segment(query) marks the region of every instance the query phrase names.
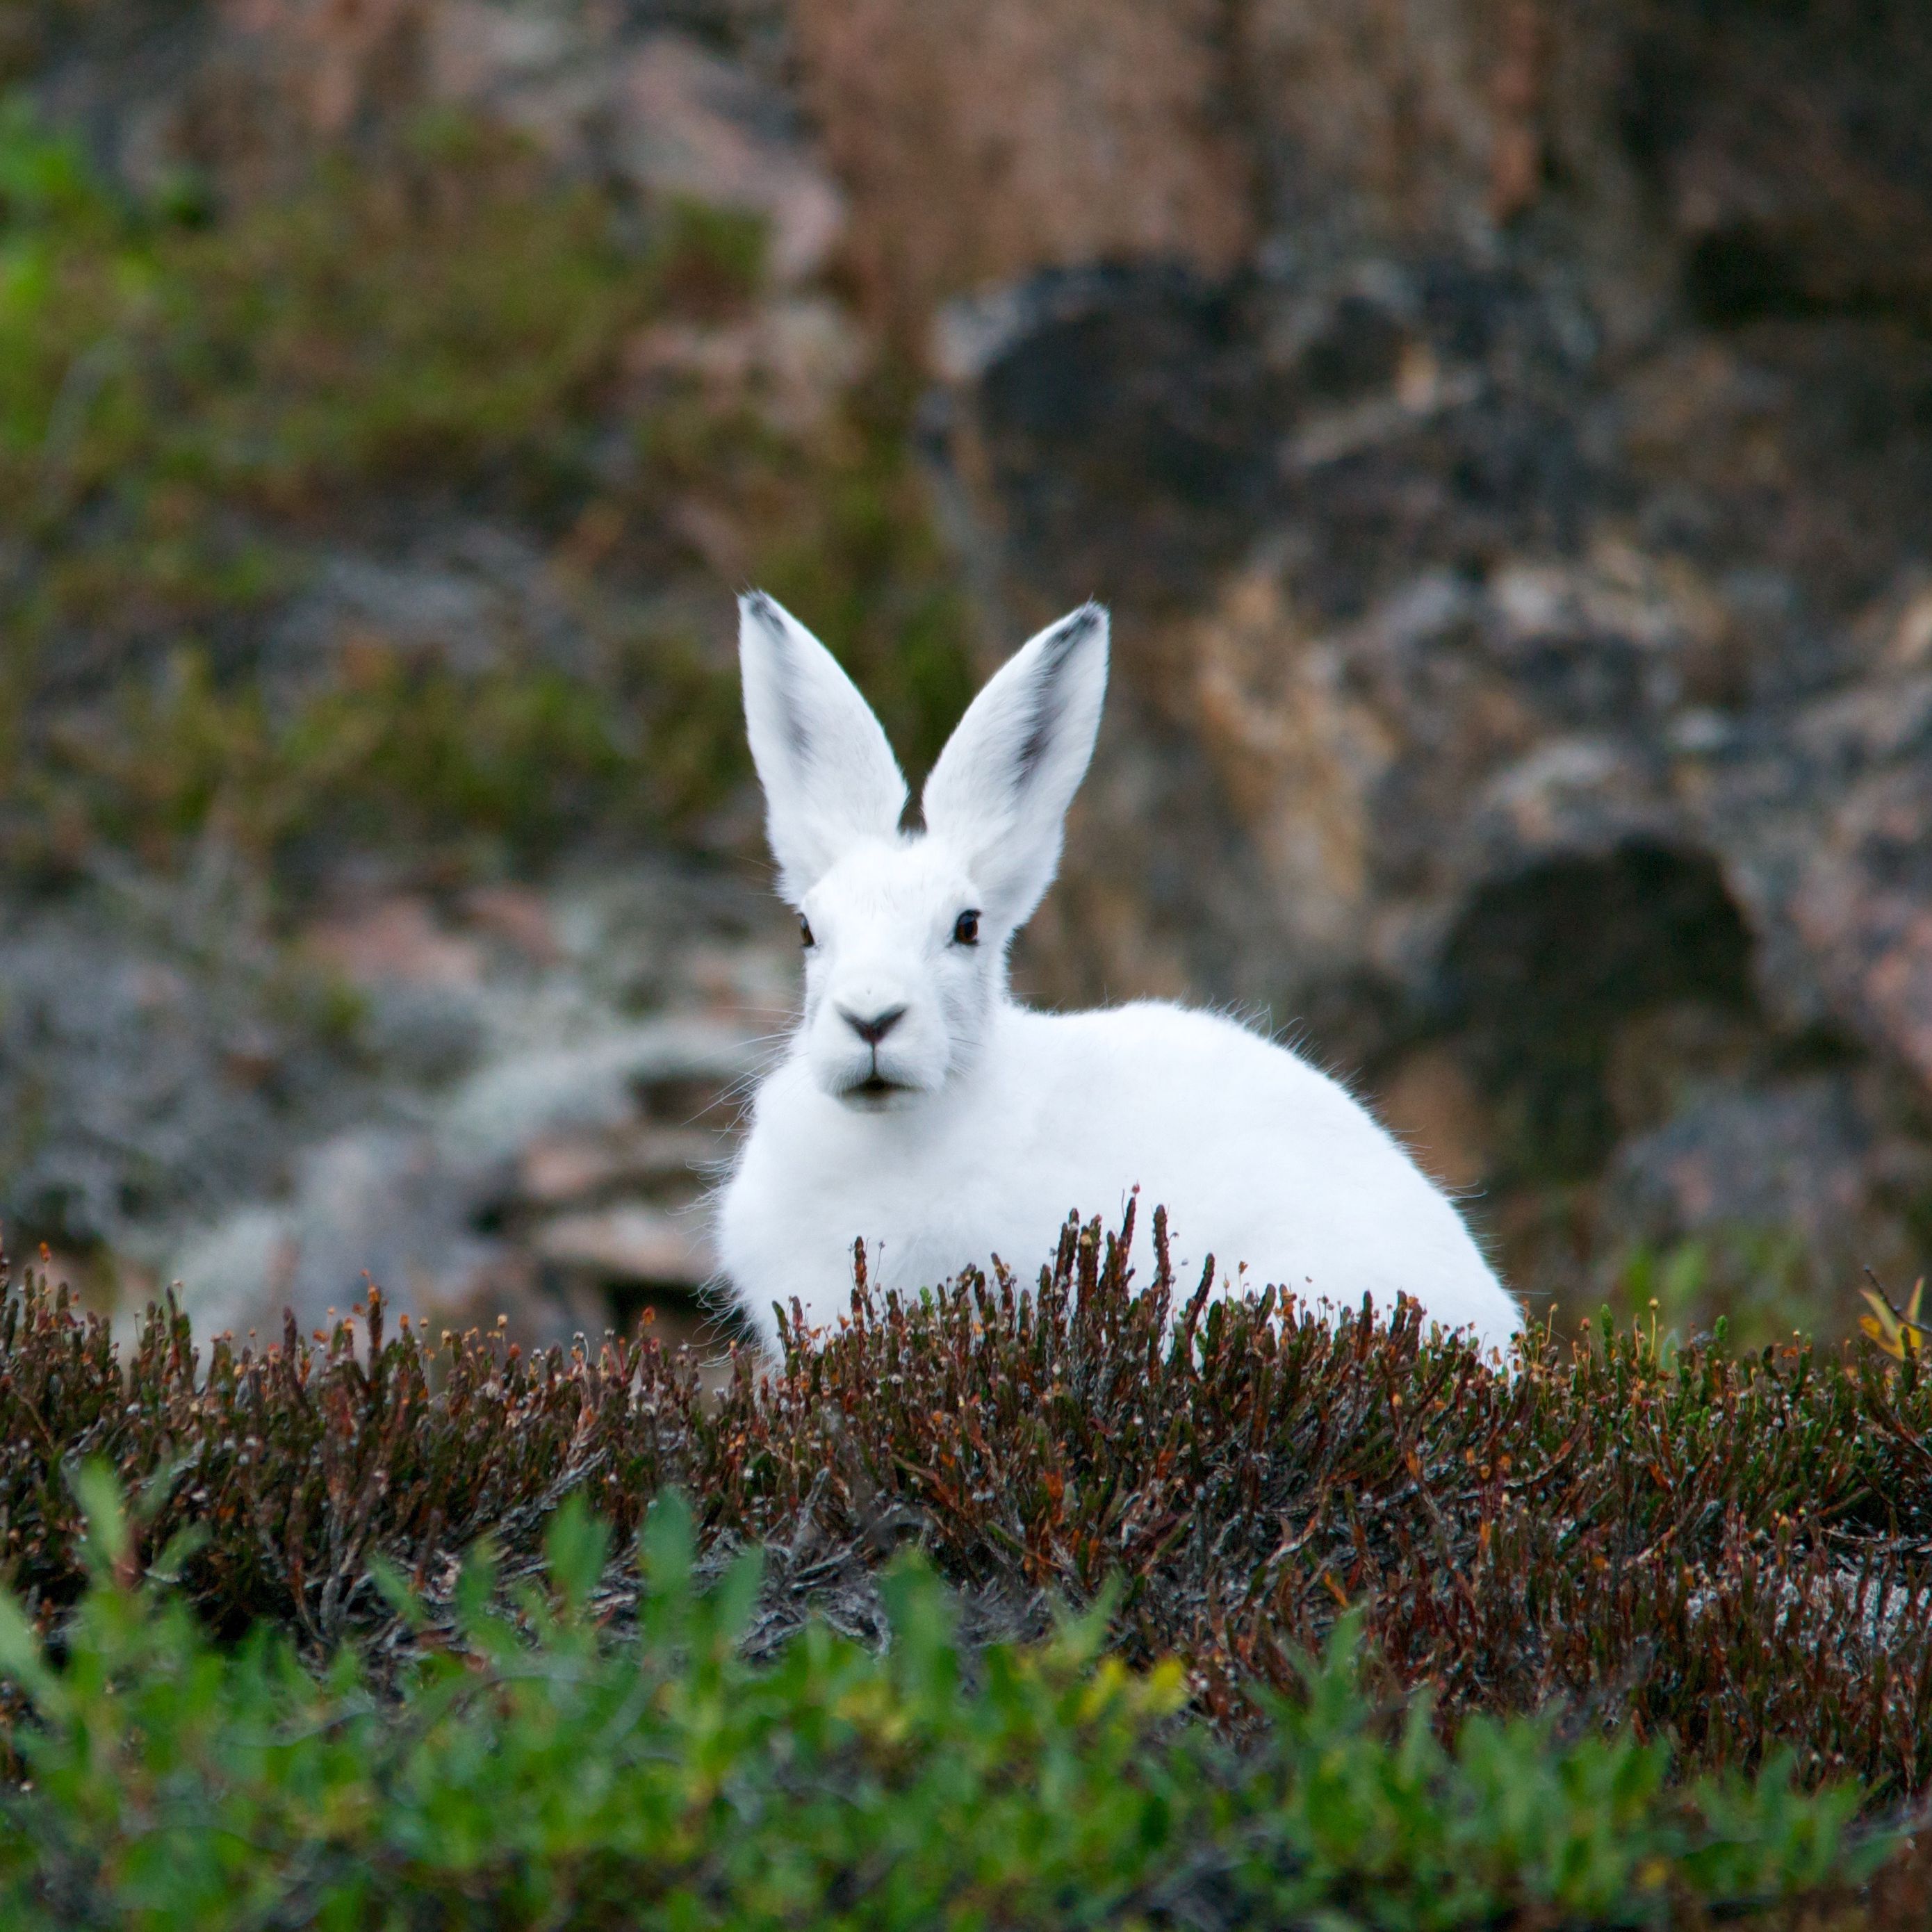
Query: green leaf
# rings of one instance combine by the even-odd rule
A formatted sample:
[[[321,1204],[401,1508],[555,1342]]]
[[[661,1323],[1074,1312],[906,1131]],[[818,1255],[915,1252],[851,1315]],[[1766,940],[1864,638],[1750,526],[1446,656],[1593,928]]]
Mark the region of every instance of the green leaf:
[[[667,1490],[652,1499],[640,1532],[639,1544],[644,1592],[640,1612],[646,1629],[658,1641],[680,1641],[688,1628],[692,1574],[695,1561],[695,1532],[691,1506],[680,1491]]]
[[[71,1486],[87,1522],[84,1550],[90,1570],[99,1579],[111,1580],[124,1574],[130,1556],[130,1538],[122,1490],[112,1466],[101,1459],[89,1459],[71,1474]]]
[[[426,1627],[428,1615],[421,1598],[400,1568],[379,1551],[371,1554],[368,1562],[370,1576],[385,1602],[410,1630],[419,1632]]]
[[[610,1547],[608,1527],[593,1516],[580,1492],[567,1497],[553,1518],[546,1537],[546,1555],[550,1578],[562,1598],[567,1616],[575,1616],[581,1612],[602,1576]]]
[[[38,1698],[50,1681],[43,1645],[32,1620],[10,1591],[0,1588],[0,1670]]]

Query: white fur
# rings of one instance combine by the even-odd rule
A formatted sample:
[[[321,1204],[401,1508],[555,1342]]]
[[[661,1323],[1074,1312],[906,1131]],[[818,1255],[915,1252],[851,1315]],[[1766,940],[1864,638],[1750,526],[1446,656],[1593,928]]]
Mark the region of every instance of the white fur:
[[[1024,1270],[1049,1257],[1070,1211],[1117,1218],[1136,1184],[1143,1195],[1133,1258],[1147,1278],[1152,1206],[1166,1206],[1182,1282],[1214,1255],[1223,1283],[1244,1270],[1248,1286],[1277,1282],[1310,1304],[1390,1310],[1401,1291],[1443,1325],[1470,1328],[1484,1346],[1504,1347],[1522,1320],[1452,1205],[1346,1090],[1292,1053],[1220,1016],[1158,1002],[1058,1016],[1019,1007],[1007,993],[1006,952],[1058,866],[1063,816],[1090,759],[1106,680],[1107,618],[1091,604],[1036,636],[992,679],[963,718],[925,789],[923,835],[899,830],[906,788],[870,709],[822,646],[768,598],[741,599],[741,655],[750,743],[764,789],[782,891],[809,925],[803,1012],[785,1058],[756,1092],[751,1130],[720,1204],[718,1244],[725,1273],[762,1336],[776,1339],[772,1304],[800,1300],[809,1323],[826,1324],[850,1306],[854,1241],[862,1238],[874,1283],[911,1292],[998,1257]],[[955,938],[961,914],[980,913],[977,944]],[[854,1030],[898,1009],[900,1016],[873,1040]]]

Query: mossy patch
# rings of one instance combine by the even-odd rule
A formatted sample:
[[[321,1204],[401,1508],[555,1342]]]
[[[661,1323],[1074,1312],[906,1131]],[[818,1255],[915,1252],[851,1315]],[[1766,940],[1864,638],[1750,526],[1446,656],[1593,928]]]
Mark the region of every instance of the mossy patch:
[[[40,133],[16,106],[0,125],[0,428],[4,436],[0,501],[58,545],[82,506],[114,510],[128,532],[188,524],[188,503],[237,502],[291,514],[326,514],[340,490],[382,480],[425,480],[442,489],[494,482],[536,507],[579,479],[589,434],[629,332],[668,310],[712,315],[743,304],[758,286],[760,231],[743,218],[678,206],[650,214],[586,184],[560,183],[516,142],[480,128],[442,124],[376,168],[326,158],[302,192],[215,224],[182,220],[167,202],[131,204],[90,178],[72,145]]]
[[[716,628],[656,614],[664,584],[727,572],[688,532],[724,527],[744,574],[768,580],[845,650],[916,760],[929,755],[967,687],[962,607],[908,453],[908,393],[886,382],[843,397],[808,428],[776,426],[752,377],[722,385],[640,381],[626,357],[643,332],[667,325],[715,338],[749,325],[761,295],[764,232],[755,218],[682,200],[650,206],[607,185],[566,179],[510,136],[447,115],[424,122],[378,164],[326,156],[296,192],[216,219],[205,197],[170,192],[138,202],[92,175],[76,147],[12,105],[0,117],[0,521],[13,534],[0,586],[0,848],[12,864],[59,867],[104,838],[159,861],[213,825],[272,861],[306,844],[482,838],[523,860],[599,832],[673,832],[716,805],[746,774],[728,641],[729,582],[717,581]],[[292,700],[264,688],[262,649],[277,616],[341,548],[376,555],[468,518],[514,529],[575,590],[588,647],[559,660],[514,637],[448,662],[377,626]]]

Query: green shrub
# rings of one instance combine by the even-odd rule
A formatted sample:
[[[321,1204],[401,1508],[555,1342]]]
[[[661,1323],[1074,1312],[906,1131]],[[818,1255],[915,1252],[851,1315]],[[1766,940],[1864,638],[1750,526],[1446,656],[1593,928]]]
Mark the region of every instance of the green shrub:
[[[205,652],[182,651],[159,680],[126,686],[111,726],[55,735],[58,777],[43,782],[56,794],[64,782],[88,793],[97,830],[162,860],[177,842],[216,823],[239,850],[268,858],[331,836],[366,844],[437,838],[498,839],[540,856],[590,818],[615,821],[626,812],[645,823],[681,801],[649,768],[650,732],[626,730],[591,686],[550,668],[507,667],[464,676],[372,646],[359,652],[352,673],[278,715],[250,682],[225,688],[212,676]]]
[[[194,540],[196,509],[223,502],[310,514],[328,508],[333,493],[388,479],[430,480],[440,490],[508,477],[530,503],[582,466],[584,440],[630,332],[669,309],[704,312],[742,306],[758,284],[758,236],[739,218],[674,207],[654,225],[631,232],[610,196],[559,182],[511,139],[462,124],[372,168],[326,158],[302,190],[217,222],[181,221],[165,203],[133,205],[89,176],[71,142],[40,131],[17,105],[0,116],[0,500],[14,518],[50,537],[86,503],[118,510],[140,563],[140,538]]]
[[[1472,1720],[1448,1750],[1434,1738],[1424,1702],[1382,1709],[1359,1681],[1352,1619],[1238,1754],[1176,1714],[1186,1694],[1177,1666],[1137,1673],[1100,1655],[1105,1607],[1033,1648],[997,1645],[963,1657],[946,1596],[922,1564],[900,1562],[886,1574],[891,1639],[882,1656],[814,1623],[765,1667],[739,1656],[760,1585],[756,1556],[740,1557],[712,1591],[694,1590],[692,1519],[672,1496],[644,1522],[634,1629],[616,1634],[600,1594],[608,1538],[578,1503],[552,1519],[544,1568],[501,1611],[491,1558],[474,1552],[455,1582],[452,1640],[424,1652],[386,1697],[346,1652],[313,1677],[284,1639],[263,1631],[224,1652],[160,1586],[138,1581],[112,1478],[94,1464],[76,1484],[90,1505],[90,1586],[50,1652],[14,1601],[0,1599],[0,1667],[31,1697],[34,1718],[15,1732],[26,1780],[0,1804],[0,1900],[21,1928],[348,1926],[985,1927],[1344,1924],[1442,1928],[1510,1922],[1621,1926],[1857,1886],[1893,1849],[1886,1834],[1852,1832],[1855,1792],[1798,1795],[1781,1764],[1756,1784],[1666,1785],[1666,1752],[1625,1736],[1563,1738],[1548,1721]],[[405,1620],[423,1615],[393,1574],[383,1587]]]
[[[717,706],[690,707],[689,650],[676,637],[614,637],[596,675],[512,654],[478,674],[408,656],[381,635],[351,641],[341,672],[272,706],[254,678],[248,627],[301,586],[320,544],[424,520],[411,499],[460,497],[542,524],[579,506],[590,487],[588,456],[630,334],[654,317],[742,308],[757,284],[761,235],[741,218],[676,207],[628,221],[608,194],[557,182],[511,140],[460,123],[437,127],[381,170],[326,158],[300,190],[220,220],[185,220],[166,199],[135,205],[90,175],[73,142],[41,128],[16,104],[0,112],[0,508],[27,562],[0,604],[0,797],[14,864],[39,863],[82,829],[160,860],[209,825],[268,858],[301,842],[495,838],[539,854],[566,833],[604,821],[625,830],[712,804],[736,763],[716,752],[655,782],[659,752],[694,716],[717,738]]]
[[[130,844],[156,863],[211,828],[270,862],[318,850],[487,839],[515,860],[542,859],[566,838],[680,828],[716,806],[747,770],[734,675],[660,609],[681,574],[758,576],[804,601],[866,678],[916,764],[931,756],[968,694],[964,610],[908,452],[910,388],[883,377],[840,399],[816,427],[774,428],[755,376],[707,376],[652,363],[653,329],[702,342],[756,314],[765,238],[757,219],[681,200],[650,205],[558,172],[501,130],[441,116],[376,161],[328,154],[288,193],[223,212],[174,194],[136,200],[94,176],[79,147],[16,104],[0,104],[0,516],[17,554],[0,588],[0,866],[64,872],[92,838]],[[458,670],[408,641],[373,633],[328,655],[296,692],[267,693],[256,673],[276,614],[335,548],[365,552],[479,514],[524,532],[581,628],[585,647],[563,668],[530,640],[499,637],[488,668]]]
[[[384,1594],[386,1565],[411,1580],[434,1632],[450,1628],[461,1555],[488,1534],[514,1581],[539,1565],[546,1523],[573,1493],[628,1539],[650,1497],[674,1485],[695,1498],[707,1564],[748,1544],[769,1552],[754,1637],[766,1650],[817,1610],[856,1635],[877,1628],[876,1570],[909,1538],[961,1593],[976,1636],[1037,1637],[1055,1598],[1084,1606],[1118,1577],[1109,1642],[1137,1668],[1180,1657],[1192,1706],[1232,1737],[1359,1606],[1379,1692],[1431,1686],[1444,1737],[1471,1716],[1567,1709],[1668,1747],[1687,1773],[1756,1771],[1787,1752],[1803,1786],[1854,1780],[1881,1805],[1932,1785],[1932,1384],[1866,1343],[1828,1353],[1796,1344],[1738,1360],[1713,1344],[1660,1354],[1642,1330],[1534,1343],[1516,1374],[1498,1374],[1459,1342],[1424,1336],[1412,1308],[1388,1324],[1283,1316],[1271,1296],[1181,1302],[1165,1277],[1137,1289],[1096,1226],[1068,1235],[1036,1288],[971,1279],[910,1304],[864,1298],[833,1334],[791,1339],[775,1372],[741,1357],[722,1397],[702,1397],[695,1362],[642,1339],[526,1356],[493,1336],[389,1334],[380,1306],[316,1339],[197,1350],[183,1317],[155,1310],[123,1358],[104,1327],[29,1277],[0,1304],[0,1569],[41,1628],[54,1629],[85,1586],[69,1468],[99,1457],[139,1504],[139,1562],[195,1530],[182,1586],[211,1629],[233,1636],[262,1618],[289,1627],[314,1660],[352,1642],[380,1660],[418,1646]]]

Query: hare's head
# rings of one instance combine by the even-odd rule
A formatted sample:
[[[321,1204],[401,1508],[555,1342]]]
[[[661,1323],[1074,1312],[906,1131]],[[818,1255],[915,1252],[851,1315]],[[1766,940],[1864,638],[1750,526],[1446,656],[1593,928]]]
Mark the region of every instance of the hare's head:
[[[748,736],[767,802],[767,826],[784,897],[800,912],[807,974],[799,1046],[824,1090],[855,1107],[878,1109],[912,1104],[970,1066],[1004,988],[1008,945],[1052,880],[1060,851],[1064,816],[1090,758],[1105,688],[1108,638],[1106,613],[1090,603],[1032,639],[988,681],[956,730],[924,788],[922,831],[901,829],[908,792],[880,724],[825,647],[771,598],[754,592],[740,599],[740,649]]]

